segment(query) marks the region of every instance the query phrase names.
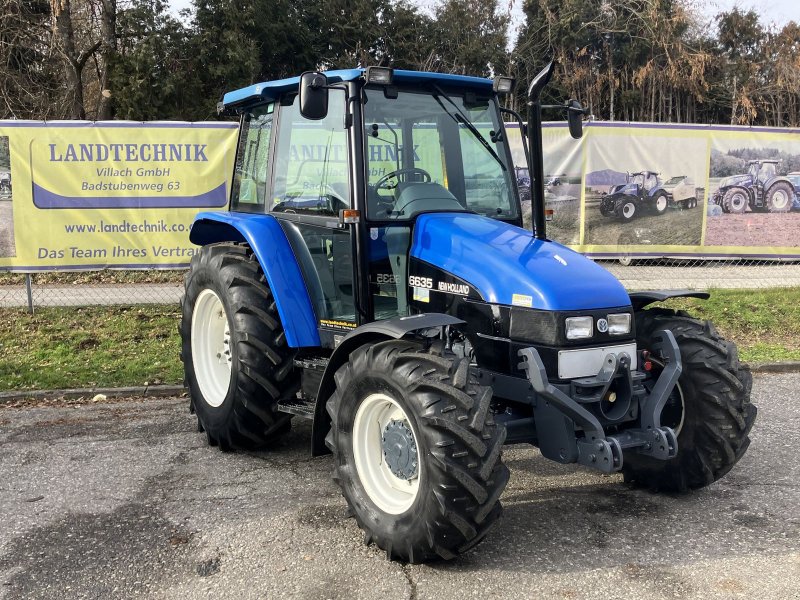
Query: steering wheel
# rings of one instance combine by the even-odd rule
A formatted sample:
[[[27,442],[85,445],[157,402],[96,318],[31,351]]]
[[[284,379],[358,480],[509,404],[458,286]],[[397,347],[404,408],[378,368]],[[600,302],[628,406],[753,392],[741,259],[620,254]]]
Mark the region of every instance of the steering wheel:
[[[417,174],[423,176],[423,182],[427,183],[433,181],[430,173],[420,168],[403,168],[391,172],[380,178],[375,184],[375,190],[384,189],[394,189],[399,184],[399,175],[406,175]],[[393,185],[387,185],[387,182],[393,178],[398,179],[398,181]]]

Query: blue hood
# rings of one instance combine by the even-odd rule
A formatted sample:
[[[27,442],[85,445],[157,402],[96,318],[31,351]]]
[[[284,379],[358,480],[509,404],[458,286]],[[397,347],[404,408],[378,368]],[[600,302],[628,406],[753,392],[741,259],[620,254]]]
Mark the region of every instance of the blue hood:
[[[625,289],[613,275],[590,260],[558,243],[538,240],[528,231],[506,223],[478,215],[458,213],[433,213],[420,215],[414,228],[411,255],[459,278],[475,287],[487,302],[506,305],[529,306],[533,308],[557,311],[584,310],[610,308],[630,305],[630,299]]]

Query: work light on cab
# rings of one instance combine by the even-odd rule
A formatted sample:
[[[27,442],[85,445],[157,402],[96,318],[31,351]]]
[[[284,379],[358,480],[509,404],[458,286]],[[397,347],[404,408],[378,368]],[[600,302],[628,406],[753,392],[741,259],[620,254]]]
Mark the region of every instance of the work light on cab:
[[[385,67],[369,66],[365,72],[365,78],[368,84],[383,85],[391,85],[393,78],[393,68]]]
[[[511,92],[513,88],[514,82],[514,78],[505,76],[496,76],[493,81],[493,90],[498,94],[507,94]]]

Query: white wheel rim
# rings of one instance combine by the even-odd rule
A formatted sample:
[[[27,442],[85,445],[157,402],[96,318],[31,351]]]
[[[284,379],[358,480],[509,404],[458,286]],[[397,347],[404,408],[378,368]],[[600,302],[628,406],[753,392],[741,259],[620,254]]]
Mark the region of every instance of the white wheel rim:
[[[623,206],[623,217],[624,215],[627,219],[628,218],[632,217],[635,211],[635,207],[633,203],[628,203]]]
[[[739,210],[744,207],[745,197],[741,194],[737,194],[732,198],[731,207],[735,210]]]
[[[386,513],[396,515],[406,512],[413,504],[419,492],[420,481],[423,475],[421,462],[419,458],[421,451],[418,442],[418,437],[405,412],[394,399],[383,393],[370,394],[363,400],[358,408],[353,422],[352,444],[355,466],[360,480],[367,494],[377,507]],[[383,453],[383,433],[390,421],[401,421],[406,423],[411,432],[418,452],[416,474],[410,479],[403,479],[395,475],[388,466]]]
[[[218,295],[212,289],[205,289],[199,295],[195,303],[192,316],[191,339],[194,374],[205,402],[213,407],[219,407],[225,400],[230,382],[232,360],[230,342],[230,330],[225,309]]]
[[[667,205],[667,201],[665,197],[661,196],[656,201],[656,207],[659,213],[665,210]]]
[[[777,190],[773,195],[772,200],[773,206],[778,209],[784,209],[788,203],[788,196],[784,190]]]

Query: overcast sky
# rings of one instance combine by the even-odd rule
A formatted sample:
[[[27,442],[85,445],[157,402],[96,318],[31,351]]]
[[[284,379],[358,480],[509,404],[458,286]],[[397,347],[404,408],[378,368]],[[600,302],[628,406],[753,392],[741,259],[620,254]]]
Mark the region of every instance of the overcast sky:
[[[737,6],[743,9],[753,9],[760,15],[762,24],[773,23],[781,27],[792,20],[800,23],[800,0],[697,0],[697,4],[704,15],[710,21],[714,15]],[[513,22],[513,29],[511,43],[516,36],[515,32],[522,20],[522,0],[510,0],[513,4],[512,12]],[[172,9],[176,14],[179,10],[191,6],[191,0],[169,0]],[[411,2],[425,8],[429,8],[437,3],[436,0],[411,0]],[[508,0],[500,0],[500,6],[507,6]]]

